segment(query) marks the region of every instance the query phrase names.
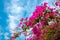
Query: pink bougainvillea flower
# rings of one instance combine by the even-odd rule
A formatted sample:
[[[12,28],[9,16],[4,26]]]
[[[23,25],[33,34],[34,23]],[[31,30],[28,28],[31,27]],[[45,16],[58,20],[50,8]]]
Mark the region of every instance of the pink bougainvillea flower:
[[[60,7],[60,1],[56,2],[55,1],[55,5]]]
[[[31,22],[32,20],[36,20],[36,16],[31,16],[30,18]]]
[[[27,22],[24,22],[25,25],[27,25]]]
[[[22,29],[26,28],[24,27],[26,26],[22,25]]]
[[[39,27],[38,29],[35,25],[34,28],[32,30],[35,35],[39,35],[40,33]]]
[[[21,24],[22,24],[21,20],[20,23]]]
[[[37,13],[41,16],[44,16],[44,10],[47,8],[44,6],[37,6],[36,9]]]
[[[58,15],[57,20],[60,20],[60,16],[59,17]]]
[[[45,39],[42,37],[41,37],[37,40],[47,40]]]
[[[37,35],[34,35],[33,38],[33,40],[37,40],[38,36],[37,38]]]
[[[55,22],[51,25],[56,26],[59,24],[56,22]]]
[[[25,20],[28,20],[28,17],[26,17]]]
[[[50,17],[50,14],[46,14],[44,17],[44,19],[46,19]]]
[[[39,13],[35,11],[34,11],[32,16],[35,16],[37,18],[39,15]]]
[[[29,38],[26,40],[33,40],[33,38]]]
[[[15,38],[15,36],[12,36],[10,40],[14,40]]]
[[[49,16],[54,16],[58,13],[55,12],[53,12],[49,14],[51,15]]]
[[[52,12],[52,14],[53,16],[57,14],[56,12]]]
[[[59,31],[60,29],[60,28],[56,28],[56,31]]]
[[[59,2],[55,2],[55,5],[58,6]]]
[[[24,19],[25,18],[21,18],[20,21],[23,21]]]
[[[47,4],[49,3],[45,2],[44,1],[44,6],[48,7],[47,6]]]
[[[27,26],[32,27],[34,23],[33,21],[35,20],[32,21],[31,19],[27,24]]]
[[[47,9],[52,11],[56,9],[54,8],[52,8],[48,7],[49,8]]]
[[[45,25],[45,21],[43,21],[41,19],[40,23],[42,24],[43,27]]]
[[[44,27],[45,23],[44,21],[40,21],[38,25],[37,23],[38,28],[40,28],[40,29]]]
[[[37,32],[37,27],[35,25],[34,28],[32,30],[34,34],[37,34],[38,30]]]

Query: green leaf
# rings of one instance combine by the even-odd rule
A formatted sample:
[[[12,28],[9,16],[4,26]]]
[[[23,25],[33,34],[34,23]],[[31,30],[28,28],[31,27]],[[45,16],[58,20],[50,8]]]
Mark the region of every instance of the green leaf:
[[[29,27],[27,27],[22,31],[25,32],[27,30],[29,30]]]
[[[47,40],[52,40],[51,36],[48,36]]]

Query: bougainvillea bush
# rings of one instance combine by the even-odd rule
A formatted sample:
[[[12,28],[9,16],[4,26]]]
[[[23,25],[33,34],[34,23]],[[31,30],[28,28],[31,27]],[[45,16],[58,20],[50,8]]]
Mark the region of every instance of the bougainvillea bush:
[[[60,15],[58,10],[55,9],[57,8],[52,8],[46,5],[49,3],[45,2],[44,3],[44,4],[40,6],[37,6],[34,12],[33,12],[31,17],[30,18],[26,17],[28,18],[21,18],[19,25],[16,29],[19,29],[20,26],[22,29],[23,30],[15,33],[13,34],[15,35],[11,36],[11,39],[9,40],[13,40],[17,38],[17,36],[18,38],[20,34],[21,36],[21,32],[22,34],[23,32],[26,37],[26,39],[24,40],[60,40]],[[59,6],[60,5],[57,1],[56,4],[55,2],[56,6]],[[28,38],[28,36],[29,36],[29,37]]]

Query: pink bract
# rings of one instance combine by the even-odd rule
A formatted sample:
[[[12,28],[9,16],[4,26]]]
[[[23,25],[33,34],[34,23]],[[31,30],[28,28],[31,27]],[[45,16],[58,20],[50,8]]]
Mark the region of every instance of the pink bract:
[[[60,0],[57,2],[55,2],[55,5],[60,7]]]

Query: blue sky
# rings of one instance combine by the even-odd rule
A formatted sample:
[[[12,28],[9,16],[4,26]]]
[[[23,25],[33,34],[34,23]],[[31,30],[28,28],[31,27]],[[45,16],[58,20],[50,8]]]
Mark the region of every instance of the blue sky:
[[[4,40],[4,33],[8,32],[8,30],[6,30],[7,25],[7,21],[6,21],[8,17],[6,16],[8,16],[4,11],[4,0],[0,0],[0,40]]]
[[[31,16],[33,11],[34,11],[35,7],[39,5],[43,2],[45,1],[49,2],[49,6],[52,6],[52,3],[50,3],[55,1],[53,0],[54,1],[50,0],[0,0],[0,40],[5,40],[9,39],[9,38],[12,32],[13,34],[14,32],[14,30],[17,25],[19,22],[20,18],[25,17],[23,18],[28,17],[30,17]],[[25,37],[24,36],[22,33],[21,37],[20,37],[15,40],[20,40],[18,39],[23,40],[24,40]],[[23,36],[24,38],[22,38]]]

